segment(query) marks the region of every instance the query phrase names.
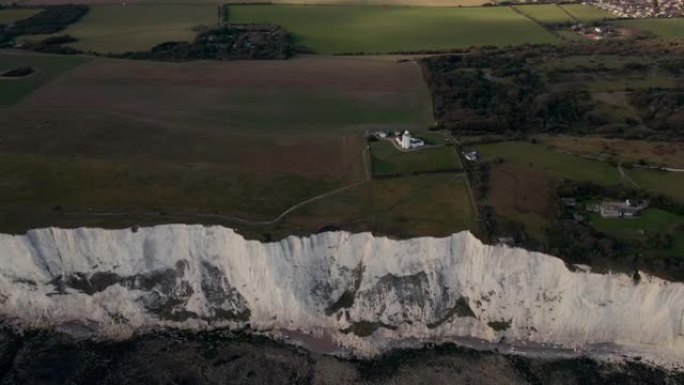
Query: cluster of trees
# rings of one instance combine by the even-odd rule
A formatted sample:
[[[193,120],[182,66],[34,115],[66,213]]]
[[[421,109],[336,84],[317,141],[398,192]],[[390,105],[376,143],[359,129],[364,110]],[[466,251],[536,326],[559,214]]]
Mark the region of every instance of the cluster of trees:
[[[66,5],[48,6],[41,12],[26,19],[20,20],[11,25],[0,30],[0,43],[5,43],[13,41],[16,37],[24,35],[52,34],[62,30],[71,24],[77,21],[88,12],[88,7],[84,5],[77,5],[70,4]]]
[[[562,132],[572,130],[574,124],[588,120],[588,114],[594,107],[587,92],[582,90],[555,92],[549,92],[541,75],[522,58],[508,55],[476,55],[455,56],[450,58],[433,58],[425,60],[425,68],[428,73],[427,79],[433,94],[436,119],[447,128],[454,130],[461,134],[484,133],[504,133],[541,131]]]
[[[61,54],[66,54],[68,55],[81,53],[83,51],[64,45],[78,41],[78,40],[70,35],[62,35],[53,37],[47,38],[39,42],[27,44],[23,48],[39,52]]]
[[[643,137],[650,135],[659,139],[684,137],[684,91],[671,90],[625,90],[632,95],[628,101],[642,114],[642,119],[620,118],[603,109],[588,90],[588,83],[608,77],[615,79],[636,76],[648,76],[656,70],[666,71],[676,75],[683,73],[680,66],[684,61],[684,46],[678,43],[645,45],[640,42],[607,42],[593,45],[539,46],[516,47],[504,49],[485,47],[470,50],[462,54],[427,58],[422,62],[426,80],[432,92],[435,118],[441,125],[459,134],[471,135],[492,134],[514,135],[535,132],[571,133],[578,134],[608,132],[614,135]],[[600,64],[557,69],[548,69],[537,64],[542,58],[546,63],[551,59],[562,60],[569,55],[612,55],[616,57],[654,55],[653,64],[627,59],[621,67],[610,67]]]
[[[202,30],[193,42],[168,42],[158,45],[149,51],[139,52],[130,52],[112,56],[136,59],[169,60],[189,60],[196,59],[219,60],[270,60],[285,59],[292,55],[293,49],[289,35],[283,28],[273,25],[232,25],[228,24],[218,28]]]
[[[641,118],[644,122],[648,123],[651,128],[661,131],[670,131],[684,133],[684,90],[668,90],[646,89],[644,90],[636,90],[630,94],[630,103],[640,112]]]

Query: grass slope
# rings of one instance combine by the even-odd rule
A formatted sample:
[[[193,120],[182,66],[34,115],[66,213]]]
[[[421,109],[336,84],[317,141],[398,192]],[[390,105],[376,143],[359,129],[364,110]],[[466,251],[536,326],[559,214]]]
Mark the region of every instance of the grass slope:
[[[91,59],[75,56],[44,55],[38,54],[24,54],[4,53],[0,52],[0,73],[19,67],[32,67],[36,72],[26,77],[16,78],[6,78],[0,77],[0,105],[8,105],[16,102],[59,75],[89,61]]]
[[[319,53],[381,53],[407,51],[456,49],[477,45],[512,45],[530,43],[553,43],[558,40],[536,23],[506,7],[471,8],[391,7],[369,6],[299,6],[277,5],[237,5],[229,7],[228,21],[236,23],[272,23],[280,25],[292,33],[297,43]]]

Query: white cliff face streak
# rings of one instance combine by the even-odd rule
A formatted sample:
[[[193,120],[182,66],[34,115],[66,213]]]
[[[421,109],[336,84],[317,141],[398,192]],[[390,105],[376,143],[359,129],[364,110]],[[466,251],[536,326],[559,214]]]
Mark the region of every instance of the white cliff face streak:
[[[603,275],[569,270],[561,259],[521,249],[484,245],[467,231],[444,238],[420,238],[398,241],[363,233],[330,232],[301,238],[293,237],[272,244],[249,241],[228,228],[180,225],[167,225],[131,230],[75,229],[39,229],[22,236],[0,235],[0,313],[27,326],[39,327],[79,323],[93,326],[101,337],[118,338],[136,331],[165,327],[189,329],[250,327],[261,331],[295,330],[331,336],[340,345],[360,355],[371,355],[406,341],[448,341],[463,337],[474,337],[493,342],[548,343],[589,352],[601,345],[667,366],[679,366],[684,360],[684,284],[672,283],[642,274],[641,282],[635,285],[630,276],[619,274]]]

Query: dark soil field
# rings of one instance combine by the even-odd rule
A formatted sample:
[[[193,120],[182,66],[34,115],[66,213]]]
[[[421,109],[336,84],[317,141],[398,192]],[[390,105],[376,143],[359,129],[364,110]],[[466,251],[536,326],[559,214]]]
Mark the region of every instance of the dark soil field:
[[[530,234],[538,240],[543,240],[545,231],[554,215],[553,208],[554,191],[553,180],[545,173],[533,168],[516,164],[503,163],[492,168],[490,178],[490,185],[487,199],[487,203],[495,210],[496,214],[513,221],[522,223]]]

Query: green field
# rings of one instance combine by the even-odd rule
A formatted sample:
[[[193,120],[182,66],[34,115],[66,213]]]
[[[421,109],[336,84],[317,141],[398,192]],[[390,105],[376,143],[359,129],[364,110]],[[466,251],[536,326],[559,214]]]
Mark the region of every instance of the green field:
[[[20,20],[25,19],[36,14],[41,11],[38,9],[0,9],[0,24],[6,24],[13,23]]]
[[[673,18],[671,19],[638,19],[619,21],[618,24],[627,27],[632,28],[651,33],[658,37],[666,39],[684,39],[684,18]]]
[[[624,170],[631,179],[642,188],[646,190],[656,192],[665,196],[679,203],[684,203],[684,173],[680,173],[640,169],[636,169]]]
[[[214,108],[206,108],[204,118],[228,122],[231,126],[251,130],[271,131],[275,129],[282,135],[285,131],[303,133],[323,130],[329,131],[387,125],[400,126],[407,124],[427,125],[430,119],[425,116],[428,99],[419,94],[406,95],[398,100],[394,98],[368,100],[341,93],[337,94],[312,90],[305,92],[293,92],[279,93],[237,92],[228,96],[226,103]],[[263,111],[270,111],[266,115]]]
[[[280,225],[270,229],[276,239],[293,234],[309,234],[323,228],[342,228],[352,231],[372,231],[377,234],[405,237],[426,236],[445,236],[459,231],[470,230],[479,235],[477,214],[472,205],[463,174],[433,174],[375,180],[303,207],[291,215]]]
[[[456,149],[451,146],[441,147],[409,152],[403,152],[397,149],[394,145],[387,141],[384,140],[371,143],[371,152],[374,175],[392,175],[431,171],[450,170],[462,168],[461,162]]]
[[[192,41],[197,33],[192,28],[201,25],[215,25],[217,21],[217,5],[155,5],[129,4],[127,5],[98,5],[90,6],[90,11],[78,22],[59,34],[69,34],[78,39],[72,46],[85,51],[93,51],[101,53],[120,53],[130,51],[146,51],[161,43],[171,41]]]
[[[617,17],[604,10],[594,7],[588,5],[580,4],[567,4],[559,6],[564,9],[575,18],[579,21],[587,23],[604,20],[605,19],[614,19]]]
[[[35,72],[28,76],[20,78],[6,78],[0,77],[0,105],[6,105],[14,103],[49,81],[63,73],[90,60],[84,57],[34,54],[22,54],[0,53],[0,74],[15,68],[28,66],[34,68]]]
[[[501,158],[506,162],[528,166],[542,170],[552,175],[572,180],[590,182],[605,186],[615,185],[620,182],[620,176],[616,168],[606,163],[554,151],[540,144],[532,144],[524,142],[499,142],[477,146],[483,157],[487,159]]]
[[[478,149],[486,159],[500,158],[507,162],[529,166],[546,172],[552,175],[576,181],[589,182],[604,186],[611,186],[620,182],[621,178],[617,168],[606,162],[592,160],[578,156],[561,153],[550,149],[543,144],[532,144],[524,142],[499,142],[477,146]],[[677,173],[640,169],[629,169],[624,172],[642,189],[665,196],[680,203],[684,203],[684,173]]]
[[[228,8],[228,21],[235,23],[271,23],[280,25],[293,34],[296,42],[318,53],[378,53],[465,48],[475,45],[513,45],[529,43],[554,43],[558,40],[536,23],[506,7],[457,8],[353,6],[235,5]]]
[[[525,5],[515,6],[516,9],[531,17],[537,21],[544,24],[563,23],[572,22],[575,20],[570,16],[561,8],[555,4],[540,4],[538,5]]]
[[[603,218],[597,215],[593,216],[590,223],[596,229],[602,232],[627,242],[631,242],[638,239],[656,234],[662,234],[669,233],[673,234],[674,239],[674,243],[665,253],[678,256],[684,256],[684,217],[660,209],[652,208],[644,211],[639,217],[629,219]]]

